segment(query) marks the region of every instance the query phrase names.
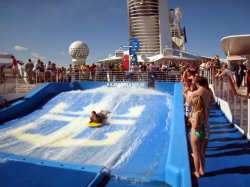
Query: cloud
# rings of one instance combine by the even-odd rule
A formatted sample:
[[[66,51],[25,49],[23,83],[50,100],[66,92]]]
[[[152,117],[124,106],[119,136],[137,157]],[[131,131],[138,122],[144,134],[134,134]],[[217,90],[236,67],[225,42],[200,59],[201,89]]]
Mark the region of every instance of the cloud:
[[[32,51],[31,56],[34,57],[36,59],[44,59],[46,58],[37,53],[33,52]]]
[[[61,55],[65,55],[65,52],[61,51],[63,52],[60,52]]]
[[[20,51],[19,52],[28,50],[28,48],[26,47],[16,45],[14,48],[16,51]]]

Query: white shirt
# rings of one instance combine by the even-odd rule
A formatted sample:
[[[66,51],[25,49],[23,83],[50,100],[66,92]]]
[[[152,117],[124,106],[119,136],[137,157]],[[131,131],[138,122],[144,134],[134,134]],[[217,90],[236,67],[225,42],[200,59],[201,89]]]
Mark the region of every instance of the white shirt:
[[[52,70],[52,64],[46,64],[46,70]]]
[[[34,66],[33,72],[34,71],[38,70],[38,72],[40,67],[41,67],[40,63],[36,62]]]
[[[244,61],[243,64],[248,70],[250,67],[250,60],[246,61]]]
[[[233,79],[233,75],[231,71],[232,70],[227,69],[223,70],[223,72],[221,74],[221,76],[227,75],[231,77],[232,80],[235,80]]]

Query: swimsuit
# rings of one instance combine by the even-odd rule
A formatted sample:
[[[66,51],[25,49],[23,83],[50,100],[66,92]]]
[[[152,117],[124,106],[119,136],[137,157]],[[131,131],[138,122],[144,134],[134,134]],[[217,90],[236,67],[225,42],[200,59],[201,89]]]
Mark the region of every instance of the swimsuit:
[[[193,135],[194,135],[201,140],[205,140],[205,131],[202,131],[200,132],[193,129],[192,128],[190,134]]]
[[[201,131],[198,131],[194,129],[191,129],[191,130],[190,134],[195,136],[201,140],[203,140],[201,141],[205,140],[206,136],[205,127],[204,125],[201,125],[202,127]],[[195,120],[193,119],[194,115],[192,115],[192,121]]]

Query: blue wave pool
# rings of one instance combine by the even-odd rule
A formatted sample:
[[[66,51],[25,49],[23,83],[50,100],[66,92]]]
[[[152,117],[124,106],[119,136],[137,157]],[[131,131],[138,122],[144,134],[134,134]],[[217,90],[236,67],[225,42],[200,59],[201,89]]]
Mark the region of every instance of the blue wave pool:
[[[10,107],[0,112],[1,121],[0,132],[0,151],[3,159],[7,160],[16,156],[16,161],[20,158],[28,158],[56,163],[68,163],[79,166],[86,166],[102,168],[102,172],[109,175],[109,179],[104,183],[108,186],[114,186],[124,183],[124,181],[136,185],[149,183],[158,187],[158,183],[176,186],[191,186],[184,125],[181,105],[182,99],[176,92],[181,90],[181,85],[172,83],[158,83],[155,90],[146,88],[147,83],[124,83],[86,82],[82,83],[45,84]],[[98,111],[105,110],[110,111],[107,122],[104,126],[97,128],[89,128],[87,124],[92,110]]]

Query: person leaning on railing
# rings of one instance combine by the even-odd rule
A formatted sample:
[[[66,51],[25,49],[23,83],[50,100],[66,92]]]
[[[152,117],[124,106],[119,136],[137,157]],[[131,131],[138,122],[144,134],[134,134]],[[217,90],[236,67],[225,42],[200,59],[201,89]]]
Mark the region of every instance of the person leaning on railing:
[[[215,76],[215,78],[219,78],[228,75],[226,76],[230,76],[232,80],[234,80],[233,77],[232,71],[229,69],[227,64],[225,62],[223,65],[222,63],[222,68],[219,70]]]

